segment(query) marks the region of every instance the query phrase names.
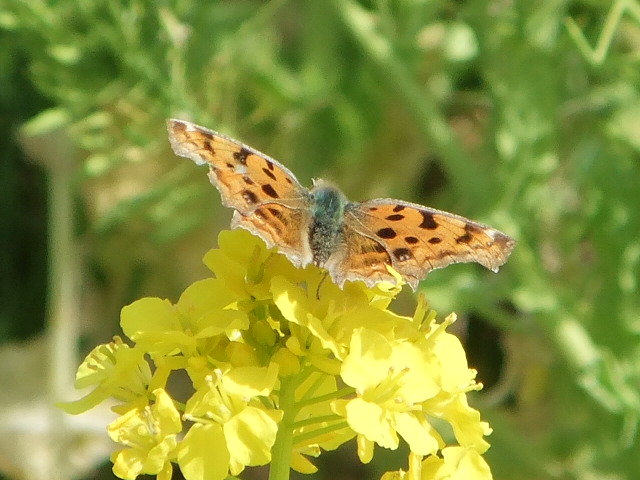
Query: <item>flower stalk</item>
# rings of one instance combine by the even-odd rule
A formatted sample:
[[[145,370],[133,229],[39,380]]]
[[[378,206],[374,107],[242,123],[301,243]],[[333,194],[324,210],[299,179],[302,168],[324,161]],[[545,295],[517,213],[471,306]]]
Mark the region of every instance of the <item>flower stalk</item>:
[[[297,385],[295,377],[287,377],[281,381],[281,386],[279,394],[280,406],[280,410],[284,411],[282,420],[279,424],[274,445],[271,452],[271,465],[269,473],[269,480],[288,480],[290,472],[291,454],[294,441],[294,426],[297,410],[295,406],[295,390]]]

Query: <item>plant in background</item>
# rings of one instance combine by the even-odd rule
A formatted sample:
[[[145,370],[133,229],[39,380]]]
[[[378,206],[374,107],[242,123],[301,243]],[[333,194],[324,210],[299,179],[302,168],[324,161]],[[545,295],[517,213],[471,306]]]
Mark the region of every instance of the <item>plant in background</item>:
[[[63,405],[70,413],[82,412],[111,397],[120,403],[112,409],[120,416],[108,426],[109,436],[123,447],[112,455],[114,474],[128,480],[143,474],[157,475],[159,479],[169,479],[176,463],[187,480],[222,479],[240,474],[246,466],[270,464],[270,480],[288,479],[290,469],[310,474],[317,470],[309,458],[319,456],[322,450],[332,450],[355,436],[360,460],[368,463],[374,455],[374,445],[396,450],[400,437],[409,445],[408,471],[387,472],[382,478],[438,479],[442,478],[491,479],[491,472],[481,455],[490,447],[483,437],[492,431],[467,402],[466,393],[481,388],[468,364],[460,341],[445,330],[456,318],[453,314],[439,323],[421,298],[412,318],[396,315],[387,308],[401,287],[385,283],[369,289],[360,283],[347,283],[343,290],[323,278],[327,274],[312,266],[302,270],[243,230],[221,232],[218,249],[208,251],[203,261],[216,275],[188,286],[176,304],[159,298],[142,298],[122,309],[121,325],[132,346],[117,338],[109,344],[96,347],[77,370],[76,387],[94,386],[94,390],[82,399]],[[171,378],[185,372],[189,380],[187,389],[177,388]],[[445,421],[454,434],[448,439],[435,427]]]

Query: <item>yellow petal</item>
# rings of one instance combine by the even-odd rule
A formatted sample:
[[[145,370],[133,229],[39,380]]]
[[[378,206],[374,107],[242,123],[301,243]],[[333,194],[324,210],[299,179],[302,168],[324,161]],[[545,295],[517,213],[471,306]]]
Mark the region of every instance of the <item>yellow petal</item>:
[[[122,308],[121,313],[121,327],[126,336],[135,341],[139,341],[142,336],[154,333],[161,335],[176,330],[181,330],[180,324],[175,314],[173,306],[168,300],[155,297],[147,297],[138,300]]]
[[[277,364],[279,368],[279,372],[280,376],[287,376],[297,374],[300,370],[300,362],[297,356],[292,353],[289,349],[285,348],[281,348],[276,351],[276,353],[271,357],[271,361]]]
[[[271,460],[270,450],[274,443],[278,427],[276,421],[264,411],[255,407],[247,407],[227,421],[223,426],[226,441],[232,460],[243,465],[264,465]]]
[[[346,383],[361,392],[374,388],[381,382],[387,378],[389,373],[389,361],[392,351],[391,345],[384,336],[372,330],[361,328],[353,332],[351,339],[349,354],[342,363],[341,376]]]
[[[278,374],[278,366],[274,363],[270,363],[268,367],[255,367],[251,366],[243,367],[237,367],[230,370],[222,377],[221,381],[223,388],[229,393],[244,398],[252,398],[256,396],[266,396],[273,390]]]
[[[442,332],[436,339],[432,346],[432,350],[439,360],[442,367],[441,381],[442,389],[449,392],[458,392],[466,388],[473,382],[475,375],[468,367],[466,354],[458,338],[451,334]]]
[[[372,460],[374,452],[374,445],[375,445],[372,441],[368,440],[362,435],[357,435],[357,450],[358,456],[360,460],[363,464],[367,464]]]
[[[142,473],[143,463],[146,456],[146,452],[142,452],[137,449],[132,449],[130,448],[114,452],[111,456],[111,460],[113,464],[112,471],[118,477],[127,480],[132,480]]]
[[[410,413],[398,413],[394,415],[394,425],[397,432],[408,444],[412,453],[424,456],[436,453],[439,447],[438,440],[431,435],[431,427],[426,421],[422,422],[414,415]]]
[[[224,480],[227,476],[230,456],[226,444],[224,435],[221,426],[217,424],[194,424],[187,433],[178,448],[177,458],[180,469],[186,480]]]
[[[356,432],[365,436],[368,440],[372,441],[385,448],[394,449],[398,448],[398,438],[395,432],[391,427],[385,417],[385,412],[377,405],[373,403],[364,401],[360,398],[355,398],[347,404],[346,410],[349,426]]]
[[[300,325],[305,325],[311,312],[311,302],[307,296],[303,289],[284,277],[279,276],[272,279],[271,289],[273,296],[273,300],[285,319],[293,323]]]
[[[153,415],[158,421],[160,428],[160,432],[165,435],[177,433],[182,430],[182,426],[179,413],[173,401],[164,389],[157,389],[152,392],[155,396],[155,403],[152,408]]]
[[[481,456],[475,450],[457,446],[444,448],[442,452],[443,459],[437,456],[430,456],[425,459],[422,464],[422,473],[421,480],[492,480],[492,475],[488,465]]]
[[[491,429],[486,422],[481,421],[480,412],[474,409],[468,405],[466,394],[462,393],[450,398],[432,411],[428,408],[429,402],[424,403],[427,407],[426,412],[442,418],[450,423],[453,429],[455,437],[459,444],[465,447],[471,447],[481,454],[489,448],[489,443],[483,438],[491,433]]]
[[[221,310],[237,300],[227,288],[222,280],[213,278],[208,278],[197,281],[187,287],[181,295],[179,300],[176,305],[181,314],[191,317],[197,317],[206,313],[211,310]]]
[[[445,465],[449,466],[452,471],[451,480],[492,480],[492,475],[489,466],[480,454],[473,449],[461,447],[448,447],[442,450]]]
[[[142,473],[154,475],[162,471],[167,463],[177,444],[177,441],[174,434],[166,437],[159,443],[149,450],[142,469]]]
[[[318,471],[317,467],[305,456],[297,452],[292,452],[291,461],[291,468],[295,471],[304,474],[312,474]]]
[[[404,402],[411,403],[418,403],[434,396],[440,391],[440,387],[435,379],[439,377],[439,366],[433,357],[429,352],[421,349],[412,342],[401,341],[393,344],[390,365],[395,372],[405,371],[398,381],[399,384],[398,395]]]
[[[407,478],[406,473],[405,471],[399,470],[400,471],[395,471],[385,472],[382,476],[380,480],[403,480]]]
[[[156,480],[171,480],[173,475],[173,466],[171,462],[166,462],[166,463],[163,468],[158,474]]]

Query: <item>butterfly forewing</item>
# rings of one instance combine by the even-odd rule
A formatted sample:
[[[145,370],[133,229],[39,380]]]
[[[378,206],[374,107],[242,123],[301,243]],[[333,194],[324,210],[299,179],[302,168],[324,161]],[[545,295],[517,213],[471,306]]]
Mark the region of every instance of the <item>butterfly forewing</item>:
[[[293,208],[304,208],[307,190],[301,186],[295,177],[288,169],[269,157],[243,144],[223,135],[188,122],[177,120],[170,120],[168,125],[170,142],[175,154],[189,158],[198,164],[207,164],[210,168],[209,178],[222,194],[224,204],[246,214],[254,209],[260,203],[276,203],[289,205]]]
[[[453,214],[393,199],[378,199],[352,205],[345,214],[345,224],[359,233],[380,243],[388,253],[391,264],[414,288],[419,280],[425,277],[429,271],[455,263],[466,262],[476,262],[495,271],[505,262],[515,244],[511,238],[501,232],[481,224]]]
[[[302,186],[288,169],[270,157],[224,135],[188,122],[179,120],[168,120],[169,141],[176,154],[188,158],[201,165],[208,164],[210,181],[220,192],[223,204],[236,210],[233,221],[233,227],[242,227],[263,238],[269,246],[276,246],[297,265],[305,265],[311,261],[308,244],[308,232],[310,219],[308,190]]]

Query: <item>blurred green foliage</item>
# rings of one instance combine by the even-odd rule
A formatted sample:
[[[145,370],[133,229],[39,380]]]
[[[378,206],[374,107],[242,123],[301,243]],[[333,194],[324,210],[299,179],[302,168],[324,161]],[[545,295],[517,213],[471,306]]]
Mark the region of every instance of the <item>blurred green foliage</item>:
[[[77,206],[76,224],[85,293],[83,317],[97,336],[113,334],[120,306],[144,294],[172,296],[189,282],[206,274],[198,261],[230,218],[201,170],[169,153],[164,122],[167,117],[185,118],[233,136],[287,164],[307,186],[312,176],[334,179],[352,199],[398,197],[448,210],[488,223],[514,236],[520,243],[499,276],[467,264],[432,273],[422,286],[429,300],[440,312],[459,311],[471,361],[488,387],[474,399],[494,428],[488,458],[497,479],[619,479],[640,477],[638,423],[640,419],[640,117],[640,15],[635,1],[381,0],[284,1],[106,0],[1,0],[0,5],[0,85],[2,161],[2,330],[5,337],[24,336],[24,324],[35,330],[42,324],[46,250],[42,236],[45,211],[43,184],[16,146],[19,142],[50,174],[68,162]],[[362,478],[344,466],[322,478]],[[588,45],[600,45],[599,57],[589,57]]]

